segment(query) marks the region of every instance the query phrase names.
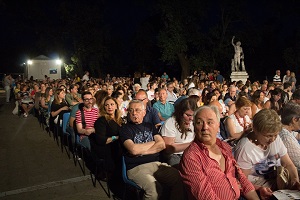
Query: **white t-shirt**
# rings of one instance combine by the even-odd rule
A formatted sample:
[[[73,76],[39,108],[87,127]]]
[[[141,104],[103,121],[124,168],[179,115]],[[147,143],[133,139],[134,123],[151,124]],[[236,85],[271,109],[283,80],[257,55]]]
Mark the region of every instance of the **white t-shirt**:
[[[155,95],[154,96],[155,92],[154,91],[148,90],[147,93],[148,99],[151,101],[154,99]]]
[[[193,141],[194,139],[195,134],[194,133],[194,128],[192,122],[190,125],[190,130],[192,131],[188,131],[187,134],[186,139],[183,135],[183,138],[181,138],[182,133],[176,128],[176,123],[175,116],[174,118],[173,116],[166,120],[166,121],[162,127],[161,130],[161,135],[167,137],[175,137],[175,143],[189,143]],[[182,154],[183,152],[184,151],[175,153],[176,154]]]
[[[237,163],[241,169],[251,169],[251,174],[255,176],[263,175],[265,170],[266,172],[269,168],[269,167],[282,165],[280,163],[280,158],[285,155],[287,154],[287,150],[279,136],[277,136],[276,140],[269,145],[266,150],[264,150],[254,144],[246,137],[242,138],[234,149],[234,156],[237,161]]]
[[[140,80],[141,85],[142,89],[147,90],[147,85],[149,82],[149,77],[141,77]]]

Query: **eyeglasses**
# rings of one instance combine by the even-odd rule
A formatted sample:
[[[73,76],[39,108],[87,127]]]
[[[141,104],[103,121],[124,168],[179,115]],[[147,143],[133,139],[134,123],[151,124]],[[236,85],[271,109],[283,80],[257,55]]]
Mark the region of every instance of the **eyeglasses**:
[[[136,100],[143,101],[147,99],[148,98],[145,98],[141,99],[133,99]]]
[[[138,109],[140,108],[134,109],[132,108],[127,111],[130,113],[135,113],[133,112],[140,113],[145,109]]]
[[[194,116],[186,113],[183,114],[187,117],[192,117]]]
[[[86,102],[95,100],[92,98],[88,98],[90,99],[84,99],[85,103]]]

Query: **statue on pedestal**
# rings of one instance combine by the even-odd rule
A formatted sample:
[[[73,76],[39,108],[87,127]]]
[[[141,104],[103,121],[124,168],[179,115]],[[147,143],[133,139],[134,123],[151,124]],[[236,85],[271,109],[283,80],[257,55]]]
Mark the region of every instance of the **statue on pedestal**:
[[[232,71],[240,71],[240,67],[242,67],[242,71],[245,71],[244,59],[244,55],[243,50],[241,46],[241,42],[239,41],[236,42],[236,44],[234,44],[234,40],[235,36],[233,36],[232,40],[232,44],[234,48],[235,52],[234,56],[234,60],[233,58],[231,64]]]

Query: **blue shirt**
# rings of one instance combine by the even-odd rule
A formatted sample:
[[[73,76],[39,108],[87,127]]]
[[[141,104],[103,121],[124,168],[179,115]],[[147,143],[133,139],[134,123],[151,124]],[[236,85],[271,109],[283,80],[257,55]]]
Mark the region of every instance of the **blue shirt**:
[[[162,118],[164,118],[166,120],[170,117],[171,117],[174,111],[174,107],[171,103],[167,102],[164,104],[161,103],[161,101],[157,101],[153,106],[153,108],[154,108],[161,114]]]

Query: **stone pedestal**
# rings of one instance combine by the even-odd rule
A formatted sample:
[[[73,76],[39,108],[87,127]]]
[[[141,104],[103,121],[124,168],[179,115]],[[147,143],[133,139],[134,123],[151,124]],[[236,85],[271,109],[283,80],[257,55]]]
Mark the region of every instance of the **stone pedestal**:
[[[245,84],[247,80],[249,77],[248,73],[245,71],[234,71],[236,72],[232,72],[230,77],[231,79],[231,81],[238,81],[240,80]]]

